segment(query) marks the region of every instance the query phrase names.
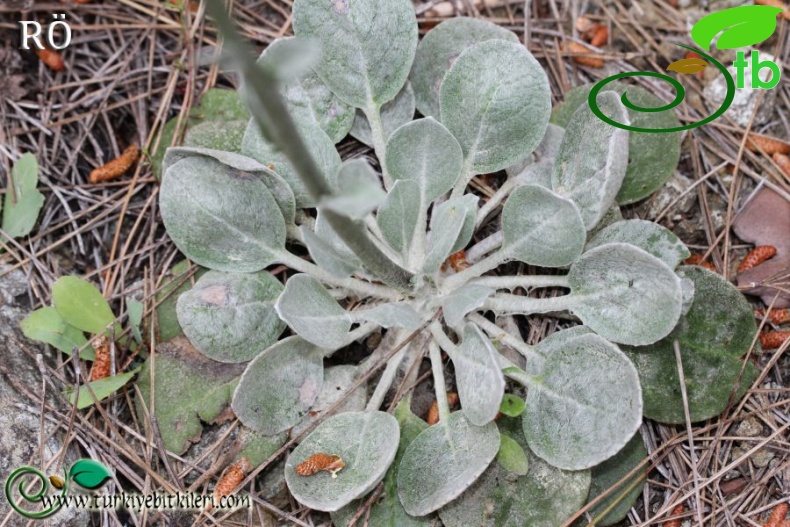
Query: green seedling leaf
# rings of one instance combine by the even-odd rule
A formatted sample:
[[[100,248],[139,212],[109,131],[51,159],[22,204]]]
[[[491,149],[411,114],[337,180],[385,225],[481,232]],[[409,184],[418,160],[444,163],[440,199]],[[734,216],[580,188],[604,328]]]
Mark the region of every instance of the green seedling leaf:
[[[263,181],[255,175],[228,166],[214,159],[202,156],[183,158],[168,166],[160,189],[160,206],[165,227],[178,248],[192,261],[212,269],[231,272],[256,272],[275,262],[277,252],[284,250],[286,234],[283,215],[276,200]]]
[[[285,327],[274,309],[274,303],[284,288],[274,276],[264,271],[253,274],[226,273],[215,271],[209,271],[199,279],[193,288],[179,296],[177,303],[178,320],[186,335],[200,352],[216,361],[234,363],[251,361],[258,353],[276,342]]]
[[[565,131],[558,155],[555,162],[552,178],[552,189],[558,194],[572,200],[580,210],[586,229],[591,230],[612,205],[625,177],[628,159],[628,131],[609,125],[593,114],[588,105],[581,105],[573,115]],[[598,99],[600,109],[620,122],[628,124],[627,110],[620,102],[617,93],[609,91],[601,93]]]
[[[525,158],[534,151],[544,134],[551,110],[550,91],[546,74],[535,58],[521,44],[500,40],[489,40],[470,47],[459,56],[446,75],[440,89],[440,113],[442,122],[458,140],[464,152],[467,176],[504,169]]]
[[[223,364],[207,358],[195,349],[185,337],[179,336],[157,347],[157,353],[144,363],[136,382],[141,394],[136,401],[138,419],[142,422],[147,420],[144,408],[155,412],[163,444],[166,450],[179,454],[185,452],[193,441],[199,440],[203,429],[202,422],[210,423],[216,420],[229,405],[233,391],[243,370],[243,364]],[[155,398],[153,410],[151,406],[152,382],[155,387]]]
[[[679,269],[679,274],[692,280],[695,290],[693,302],[688,312],[682,317],[674,330],[665,338],[649,346],[623,348],[637,367],[644,392],[645,416],[660,422],[678,424],[686,422],[673,341],[678,340],[682,360],[691,422],[697,422],[717,416],[724,410],[733,391],[738,385],[738,399],[756,378],[757,370],[748,363],[739,384],[738,380],[743,365],[742,357],[748,352],[757,329],[750,304],[736,288],[721,276],[696,266],[684,266]]]
[[[528,458],[522,447],[516,441],[506,434],[502,433],[500,436],[500,447],[496,458],[499,465],[508,472],[521,476],[528,474],[529,465]]]
[[[269,167],[285,181],[291,189],[295,198],[296,208],[314,207],[316,203],[309,194],[304,184],[286,155],[264,137],[255,120],[250,119],[241,144],[241,153]],[[341,159],[331,139],[317,124],[308,122],[299,123],[298,130],[304,142],[326,181],[334,188],[334,177],[340,167]]]
[[[136,342],[142,343],[142,339],[141,328],[144,310],[144,306],[141,302],[133,300],[128,300],[126,304],[129,323],[131,332]]]
[[[296,274],[289,278],[283,292],[275,305],[278,315],[300,336],[309,342],[327,349],[337,349],[344,344],[352,323],[352,319],[338,303],[316,279],[306,274]]]
[[[421,188],[416,181],[408,180],[397,180],[389,192],[386,199],[377,212],[376,219],[385,241],[395,250],[403,254],[409,246],[414,234],[423,200]]]
[[[408,82],[394,99],[386,103],[381,107],[380,116],[382,123],[383,137],[385,141],[400,127],[412,121],[415,113],[415,98],[412,86]],[[358,109],[356,113],[350,134],[359,141],[369,146],[373,146],[373,136],[370,124],[363,111]]]
[[[246,368],[233,395],[232,408],[241,422],[255,431],[267,435],[277,434],[294,426],[306,415],[321,391],[324,377],[323,371],[322,350],[298,337],[289,337],[278,342],[257,356]]]
[[[714,39],[723,31],[716,43],[717,49],[731,49],[749,46],[759,43],[767,39],[775,32],[777,23],[776,18],[783,10],[782,8],[762,5],[746,5],[722,10],[708,15],[699,20],[692,28],[691,36],[695,43],[705,50],[710,50]]]
[[[464,317],[469,313],[482,306],[487,298],[494,294],[495,290],[486,286],[472,284],[468,284],[459,288],[442,298],[443,315],[447,324],[452,327],[454,327],[461,323]]]
[[[327,2],[323,0],[296,0],[293,7],[293,22],[295,34],[300,38],[314,39],[325,55],[332,60],[320,60],[315,67],[316,72],[340,99],[357,108],[380,107],[395,97],[404,85],[413,61],[418,39],[416,18],[412,4],[407,0],[393,0],[383,4],[374,4],[361,0],[342,0],[335,2]]]
[[[348,277],[360,270],[360,265],[359,261],[344,255],[323,238],[315,233],[306,226],[300,226],[300,231],[312,260],[320,267],[324,269],[334,276],[341,277]]]
[[[592,478],[588,502],[596,498],[605,491],[609,490],[612,486],[629,473],[647,458],[648,454],[641,436],[637,434],[616,455],[593,468],[591,472]],[[628,512],[641,494],[647,477],[646,469],[639,473],[616,488],[596,506],[591,509],[590,514],[595,518],[612,504],[616,502],[613,508],[602,518],[594,523],[603,527],[615,524],[626,518]],[[639,481],[623,498],[619,497],[627,488]]]
[[[509,259],[515,259],[529,264],[550,267],[560,267],[569,265],[581,254],[586,236],[586,231],[580,212],[573,202],[556,194],[550,190],[534,185],[527,185],[514,190],[505,204],[502,215],[502,228],[504,237],[502,250]]]
[[[351,312],[351,316],[356,320],[361,320],[373,322],[385,328],[400,327],[409,330],[415,330],[424,322],[421,316],[407,303],[391,303],[381,304],[373,308]]]
[[[633,345],[651,344],[667,336],[675,326],[680,318],[683,297],[679,278],[666,264],[643,250],[631,245],[620,243],[608,243],[586,252],[571,267],[568,278],[572,294],[577,297],[572,310],[583,322],[601,336],[614,342]]]
[[[287,182],[276,173],[253,159],[236,153],[193,147],[170,148],[165,157],[164,165],[166,170],[173,164],[182,159],[198,156],[202,156],[213,159],[236,170],[253,175],[260,179],[271,193],[278,205],[287,224],[293,223],[295,214],[295,198],[293,192]]]
[[[415,59],[410,74],[410,79],[415,91],[417,109],[424,115],[439,118],[439,90],[444,77],[456,59],[468,48],[480,42],[496,39],[519,43],[518,37],[514,33],[486,20],[466,17],[457,17],[442,22],[425,35],[417,47]]]
[[[453,135],[439,122],[429,117],[411,122],[401,127],[391,136],[387,146],[386,164],[390,175],[395,181],[412,180],[418,184],[420,191],[420,207],[424,210],[436,199],[451,189],[461,175],[463,166],[463,153],[460,145]]]
[[[89,385],[95,396],[96,400],[101,401],[112,395],[129,382],[140,369],[139,367],[127,372],[90,382]],[[89,407],[94,404],[94,399],[86,386],[83,385],[79,387],[76,403],[77,409],[81,410]],[[75,399],[73,390],[67,390],[68,398],[70,404],[75,404]]]
[[[498,428],[492,421],[482,427],[472,426],[462,412],[454,412],[449,418],[421,432],[407,448],[400,465],[398,477],[398,491],[402,505],[408,514],[422,516],[439,509],[463,493],[485,470],[498,453],[500,441]]]
[[[338,99],[312,68],[308,68],[281,82],[280,91],[286,102],[289,112],[298,123],[306,122],[318,125],[329,137],[334,144],[338,143],[348,134],[354,121],[354,110]],[[265,49],[257,63],[278,71],[293,61],[294,55],[299,56],[299,40],[293,37],[277,38]]]
[[[99,291],[92,283],[74,276],[66,276],[58,279],[52,286],[52,301],[59,316],[68,324],[80,330],[93,334],[102,332],[115,321],[115,317],[109,305]]]
[[[157,341],[166,342],[178,336],[183,334],[182,330],[178,321],[176,307],[179,296],[192,288],[194,283],[209,270],[195,266],[188,260],[182,260],[171,268],[155,298],[158,305],[156,311],[157,325],[159,332]],[[192,271],[193,266],[197,269],[191,278],[186,278]]]
[[[342,164],[336,177],[337,189],[335,194],[324,199],[321,205],[337,213],[359,221],[376,209],[384,200],[386,196],[384,191],[381,187],[377,174],[364,159],[354,159]]]
[[[351,365],[341,365],[325,368],[321,390],[310,410],[301,422],[296,425],[291,431],[291,436],[297,436],[317,419],[323,417],[323,413],[332,408],[339,399],[345,396],[358,379],[358,367]],[[367,395],[366,382],[357,387],[337,408],[333,409],[333,413],[358,412],[363,411],[367,402]]]
[[[85,360],[94,360],[95,353],[92,347],[88,346],[83,349],[87,342],[83,331],[67,323],[58,313],[54,307],[43,307],[30,313],[20,324],[23,333],[27,338],[48,344],[68,355],[72,354],[74,347],[82,350],[79,357]]]
[[[629,359],[617,347],[598,335],[588,334],[568,341],[562,347],[547,355],[544,361],[527,361],[527,374],[532,376],[527,394],[526,409],[522,417],[523,431],[531,450],[550,464],[566,470],[583,470],[596,465],[617,453],[635,433],[642,421],[642,396],[637,371]]]
[[[329,512],[336,511],[372,490],[382,479],[395,457],[398,448],[399,432],[398,420],[388,413],[377,411],[373,412],[350,412],[331,417],[318,426],[290,455],[285,465],[285,478],[290,491],[299,502],[310,508]],[[324,471],[311,476],[299,476],[295,470],[298,465],[317,452],[340,456],[346,466],[333,478]]]
[[[556,527],[561,525],[585,503],[590,483],[590,471],[565,471],[552,466],[541,459],[529,450],[516,420],[506,418],[501,420],[502,437],[506,434],[520,446],[527,457],[528,472],[523,476],[515,477],[502,469],[498,463],[491,464],[484,474],[462,495],[439,511],[444,527],[466,527],[470,526],[493,527]]]
[[[446,350],[453,362],[455,369],[456,382],[464,414],[470,423],[475,426],[483,426],[493,420],[498,412],[505,385],[505,381],[499,366],[498,353],[491,342],[475,324],[467,324],[463,331],[463,342],[455,348]]]
[[[5,195],[5,205],[3,209],[2,228],[6,235],[12,238],[16,238],[28,235],[32,231],[44,202],[44,195],[37,190],[39,175],[38,164],[36,158],[33,154],[28,153],[21,156],[12,169],[7,191]]]
[[[500,404],[499,411],[504,415],[511,417],[518,417],[525,411],[526,407],[524,399],[513,394],[505,393]]]
[[[74,463],[69,470],[68,479],[73,481],[84,489],[93,490],[100,488],[106,480],[112,478],[110,471],[102,464],[96,461],[88,459],[81,459]]]
[[[409,408],[410,397],[406,397],[396,408],[394,414],[400,426],[400,441],[395,459],[386,474],[384,480],[384,488],[381,499],[377,500],[371,507],[368,523],[377,527],[430,527],[435,518],[428,516],[419,518],[408,515],[401,504],[397,492],[397,478],[400,462],[407,448],[416,437],[428,426],[424,421],[413,414]],[[359,507],[364,504],[364,500],[357,500],[331,514],[334,524],[339,527],[347,527]]]
[[[437,272],[445,261],[453,251],[459,240],[464,234],[463,229],[467,223],[470,211],[476,211],[478,198],[470,193],[456,198],[452,198],[440,204],[433,215],[431,223],[431,229],[428,242],[428,250],[423,267],[423,272],[427,274]]]
[[[655,223],[644,220],[635,219],[618,221],[598,231],[589,241],[586,246],[587,250],[609,243],[626,243],[640,248],[664,262],[670,269],[675,269],[679,263],[690,256],[690,252],[680,239],[669,230]]]
[[[244,130],[241,126],[241,121],[245,123],[251,118],[237,90],[214,88],[207,91],[201,98],[200,105],[191,109],[181,124],[184,140],[176,142],[176,145],[207,147],[234,152],[240,152],[242,135]],[[177,132],[178,117],[174,117],[165,123],[158,146],[151,156],[152,170],[156,178],[160,180],[163,172],[163,163],[165,154]],[[192,134],[192,129],[200,127],[198,131]],[[211,145],[206,144],[210,141]]]
[[[663,185],[673,173],[679,162],[681,135],[678,131],[671,133],[628,133],[628,145],[629,159],[625,177],[616,198],[618,203],[622,205],[636,202],[650,195]],[[552,113],[551,122],[566,128],[575,112],[582,105],[586,106],[592,83],[576,88],[565,94],[565,102],[554,109]],[[680,126],[674,111],[650,112],[628,110],[628,121],[635,127],[660,129]],[[642,88],[619,82],[613,82],[607,85],[607,90],[612,90],[621,95],[627,91],[628,99],[636,106],[646,108],[662,107],[666,104]]]

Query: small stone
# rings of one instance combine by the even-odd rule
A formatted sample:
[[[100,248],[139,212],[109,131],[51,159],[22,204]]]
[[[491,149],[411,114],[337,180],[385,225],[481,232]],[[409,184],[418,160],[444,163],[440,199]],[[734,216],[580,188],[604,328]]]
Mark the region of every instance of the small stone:
[[[754,417],[750,417],[740,422],[736,428],[735,435],[743,437],[756,437],[762,434],[762,425],[760,421]]]
[[[682,195],[678,202],[673,205],[670,212],[675,213],[684,213],[690,211],[694,205],[697,197],[695,192],[688,192],[689,187],[693,184],[691,179],[676,171],[672,176],[645,204],[644,217],[653,220],[660,214],[672,203]]]

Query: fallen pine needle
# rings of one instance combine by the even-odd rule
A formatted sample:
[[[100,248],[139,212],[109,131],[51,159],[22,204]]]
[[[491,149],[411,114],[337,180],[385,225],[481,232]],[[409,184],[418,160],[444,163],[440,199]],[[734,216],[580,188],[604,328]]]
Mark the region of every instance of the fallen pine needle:
[[[138,160],[140,154],[139,149],[136,145],[129,145],[120,156],[97,168],[92,171],[89,176],[89,183],[94,184],[111,180],[121,176]]]
[[[753,249],[746,255],[737,268],[737,272],[741,273],[751,269],[757,266],[776,255],[777,250],[774,246],[766,245],[758,246]]]

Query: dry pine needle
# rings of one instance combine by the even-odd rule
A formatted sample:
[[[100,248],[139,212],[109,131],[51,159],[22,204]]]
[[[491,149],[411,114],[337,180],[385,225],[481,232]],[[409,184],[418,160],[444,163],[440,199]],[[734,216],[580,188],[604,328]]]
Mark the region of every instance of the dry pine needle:
[[[89,183],[94,184],[111,180],[121,176],[138,160],[140,155],[139,148],[135,145],[129,145],[119,157],[110,161],[104,165],[93,170],[89,176]]]

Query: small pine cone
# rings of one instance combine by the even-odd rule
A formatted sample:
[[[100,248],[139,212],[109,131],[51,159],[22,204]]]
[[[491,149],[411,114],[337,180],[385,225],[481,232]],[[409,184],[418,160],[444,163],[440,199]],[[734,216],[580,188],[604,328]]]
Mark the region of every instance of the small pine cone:
[[[129,145],[120,156],[110,161],[104,165],[93,170],[89,176],[89,183],[94,184],[111,180],[121,176],[138,160],[140,154],[139,149],[136,145]]]
[[[774,246],[766,245],[758,246],[751,250],[744,258],[738,267],[736,272],[741,273],[757,266],[776,255],[777,250]]]
[[[109,340],[106,336],[102,335],[95,338],[92,343],[95,353],[95,357],[90,372],[89,378],[91,382],[105,378],[110,376],[111,370],[111,352]]]
[[[246,473],[252,469],[247,457],[243,457],[237,461],[226,469],[224,473],[220,478],[214,489],[214,500],[217,504],[221,498],[229,495],[238,487],[245,477]]]
[[[790,322],[790,309],[784,308],[786,309],[772,309],[768,314],[768,320],[772,323],[776,325],[784,324]],[[755,317],[761,319],[766,316],[765,310],[761,309],[754,310]]]
[[[601,24],[597,24],[593,29],[590,41],[591,45],[599,48],[607,44],[608,40],[608,29],[606,25]]]
[[[702,267],[714,272],[718,272],[714,264],[708,261],[704,261],[702,256],[698,254],[693,254],[683,262],[687,265],[694,265]]]
[[[664,522],[663,527],[681,527],[681,518],[674,519],[668,520]],[[681,503],[673,508],[669,516],[674,516],[679,515],[685,512],[685,506]]]
[[[786,340],[790,337],[790,331],[767,331],[760,334],[759,338],[761,346],[764,350],[776,349],[783,345]]]
[[[430,427],[439,422],[439,417],[438,402],[434,400],[426,416],[426,421]],[[448,405],[451,409],[458,405],[460,401],[458,394],[454,392],[447,392],[447,397]]]
[[[790,156],[777,152],[773,154],[772,158],[777,165],[782,171],[786,178],[790,179]]]
[[[751,132],[748,136],[746,143],[746,147],[753,152],[758,152],[762,151],[771,156],[777,152],[785,155],[790,154],[790,143],[785,142],[773,137],[758,134]]]
[[[776,505],[772,511],[771,515],[769,517],[763,525],[763,527],[781,527],[784,522],[785,517],[788,511],[788,502],[784,502]]]
[[[333,478],[337,477],[337,472],[346,466],[344,462],[338,455],[330,455],[323,453],[315,453],[306,460],[298,465],[295,469],[296,473],[301,476],[310,476],[315,474],[320,471],[325,471],[330,472]]]
[[[600,58],[592,56],[571,56],[572,60],[577,64],[594,68],[599,69],[604,67],[604,60]],[[594,52],[583,45],[576,42],[568,42],[565,50],[575,53],[580,53],[593,54]]]
[[[65,70],[65,63],[61,54],[53,50],[44,48],[46,49],[36,49],[36,53],[40,60],[52,70],[58,72]]]

